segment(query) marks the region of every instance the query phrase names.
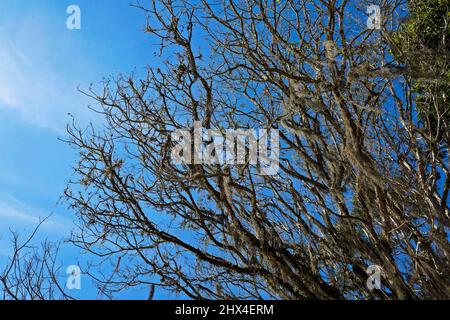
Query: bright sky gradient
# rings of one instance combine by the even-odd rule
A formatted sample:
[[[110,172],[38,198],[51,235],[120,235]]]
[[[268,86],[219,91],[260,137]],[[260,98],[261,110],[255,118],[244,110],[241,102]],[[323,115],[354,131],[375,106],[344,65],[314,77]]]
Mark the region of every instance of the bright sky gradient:
[[[31,230],[41,218],[53,212],[53,217],[41,229],[40,236],[58,239],[67,236],[73,225],[74,215],[57,202],[72,172],[71,167],[75,164],[76,156],[72,150],[57,138],[64,137],[65,124],[70,120],[68,113],[74,114],[78,122],[98,121],[87,108],[91,101],[77,91],[77,85],[86,88],[92,83],[96,84],[106,77],[122,72],[131,72],[135,68],[139,71],[152,64],[153,54],[156,49],[154,41],[142,31],[145,24],[145,17],[141,11],[130,6],[131,0],[19,0],[1,0],[0,5],[0,258],[8,254],[9,229],[20,231]],[[74,4],[81,8],[81,30],[70,30],[66,29],[67,7]],[[67,265],[76,263],[80,258],[77,250],[64,247],[61,258]],[[96,299],[95,291],[91,288],[79,293],[80,297]],[[142,293],[131,293],[122,298],[139,298]]]

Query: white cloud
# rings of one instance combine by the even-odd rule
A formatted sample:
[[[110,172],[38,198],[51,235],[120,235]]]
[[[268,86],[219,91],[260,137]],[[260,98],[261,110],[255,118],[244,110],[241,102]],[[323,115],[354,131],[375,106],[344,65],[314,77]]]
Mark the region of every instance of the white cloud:
[[[74,114],[82,120],[88,117],[87,110],[88,99],[77,91],[77,86],[81,84],[88,85],[81,77],[86,79],[90,78],[90,68],[79,61],[83,55],[81,47],[76,47],[71,51],[70,45],[77,45],[76,41],[71,42],[67,40],[67,34],[63,26],[55,30],[44,21],[34,18],[16,22],[13,27],[0,24],[0,108],[5,107],[14,109],[22,119],[42,127],[49,128],[60,132],[64,131],[65,125],[69,121],[68,112]]]
[[[49,216],[49,212],[44,212],[36,208],[27,205],[14,198],[8,197],[4,199],[0,199],[0,234],[4,235],[10,231],[7,229],[18,229],[16,230],[24,229],[31,230],[35,228],[39,223],[43,219]],[[52,214],[41,226],[41,232],[50,235],[67,236],[73,227],[73,222],[68,219]]]

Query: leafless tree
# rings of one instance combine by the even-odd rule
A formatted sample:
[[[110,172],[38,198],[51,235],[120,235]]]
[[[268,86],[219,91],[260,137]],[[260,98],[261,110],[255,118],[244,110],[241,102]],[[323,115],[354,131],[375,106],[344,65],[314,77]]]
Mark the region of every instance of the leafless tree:
[[[382,16],[381,30],[368,28],[366,10],[370,2],[353,0],[291,0],[154,1],[138,6],[147,16],[146,32],[160,41],[159,51],[163,66],[149,66],[145,76],[124,75],[105,81],[103,90],[90,89],[86,93],[98,102],[96,110],[104,116],[106,126],[81,128],[74,123],[68,127],[70,144],[79,151],[80,160],[75,170],[77,175],[65,192],[69,204],[78,213],[79,229],[73,236],[72,242],[96,256],[114,273],[96,277],[105,293],[112,295],[131,286],[154,286],[180,293],[194,299],[433,299],[450,297],[448,243],[449,213],[448,196],[450,185],[448,154],[449,124],[442,120],[435,129],[424,130],[417,118],[408,70],[392,58],[390,35],[397,27],[399,11],[405,6],[403,0],[383,0],[378,2]],[[171,160],[172,141],[169,134],[176,129],[192,128],[195,120],[207,129],[270,128],[280,131],[280,169],[277,175],[259,175],[256,168],[248,164],[235,165],[175,164]],[[383,269],[381,290],[368,290],[366,269],[373,264]],[[443,131],[438,141],[434,134]]]
[[[0,272],[0,300],[45,300],[64,299],[69,300],[73,299],[66,291],[65,284],[61,284],[61,268],[57,260],[59,249],[59,245],[48,241],[43,241],[38,247],[32,243],[36,241],[36,235],[40,227],[48,218],[41,220],[29,237],[22,241],[17,231],[12,233],[12,251],[2,272]]]

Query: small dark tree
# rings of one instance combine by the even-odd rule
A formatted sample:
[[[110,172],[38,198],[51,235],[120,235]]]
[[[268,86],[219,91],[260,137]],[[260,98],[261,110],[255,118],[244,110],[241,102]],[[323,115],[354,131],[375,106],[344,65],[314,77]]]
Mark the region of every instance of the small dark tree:
[[[46,218],[41,220],[31,234],[25,239],[22,242],[19,235],[16,231],[12,233],[12,252],[8,259],[6,264],[0,272],[0,300],[38,300],[73,299],[66,289],[65,284],[61,284],[61,268],[57,260],[59,249],[59,244],[54,244],[48,241],[44,241],[38,246],[34,245],[35,237],[40,227],[48,219]]]

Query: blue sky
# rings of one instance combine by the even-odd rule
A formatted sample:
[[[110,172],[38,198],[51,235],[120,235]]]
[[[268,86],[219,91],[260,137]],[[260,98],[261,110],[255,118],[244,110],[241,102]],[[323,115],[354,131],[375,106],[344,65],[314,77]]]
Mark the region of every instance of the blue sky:
[[[54,213],[41,229],[40,236],[55,239],[66,237],[73,226],[74,215],[57,202],[72,172],[71,167],[75,164],[76,156],[72,150],[57,138],[64,137],[65,124],[70,120],[68,113],[72,113],[80,124],[99,121],[87,107],[92,101],[78,92],[76,87],[86,88],[92,83],[97,84],[105,77],[119,73],[143,70],[146,65],[151,65],[156,49],[149,36],[143,33],[145,18],[141,11],[130,6],[131,0],[75,0],[69,1],[57,0],[1,0],[0,5],[0,259],[8,254],[9,228],[21,232],[30,231],[43,216]],[[69,16],[66,12],[67,7],[74,4],[81,8],[81,30],[68,30],[65,22]],[[75,264],[79,259],[77,249],[65,248],[62,253],[64,263]],[[95,291],[87,290],[81,296],[95,298]]]

